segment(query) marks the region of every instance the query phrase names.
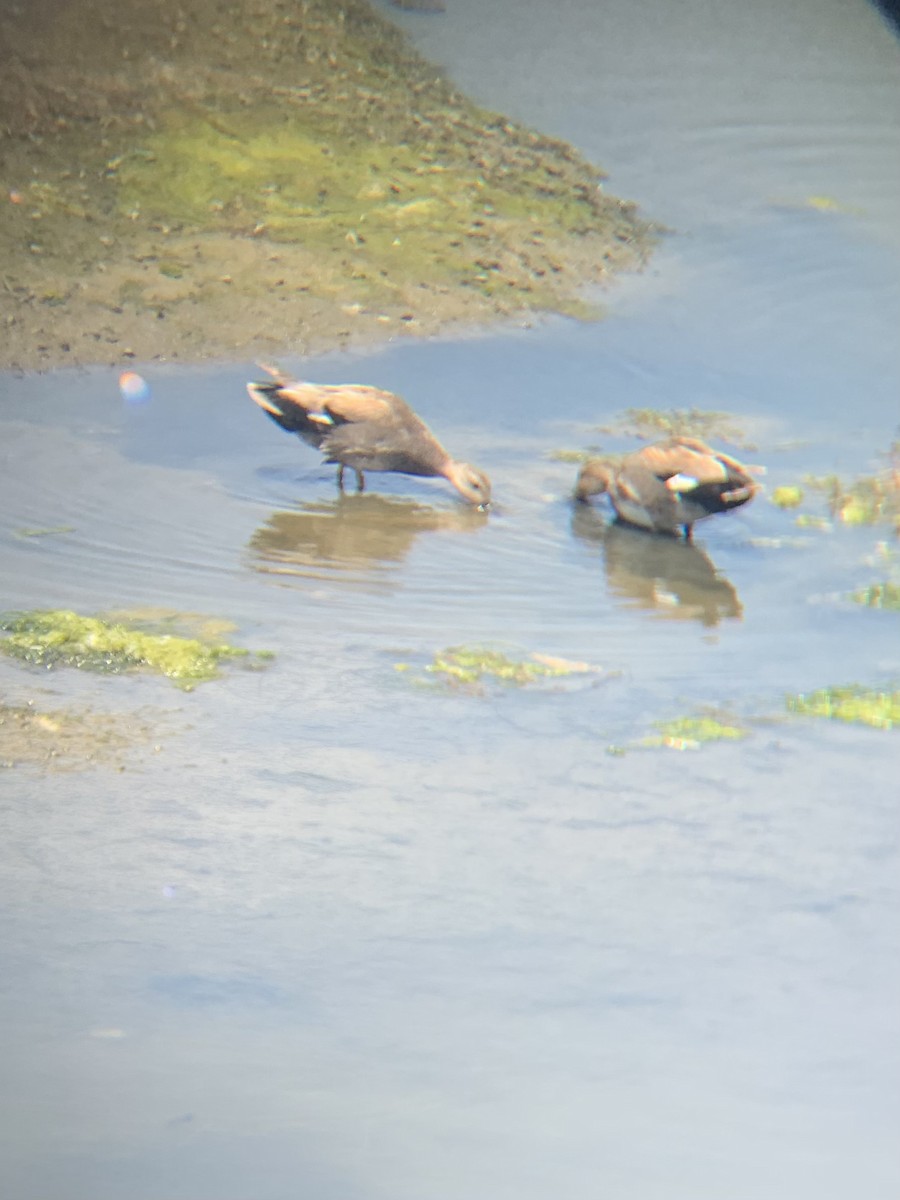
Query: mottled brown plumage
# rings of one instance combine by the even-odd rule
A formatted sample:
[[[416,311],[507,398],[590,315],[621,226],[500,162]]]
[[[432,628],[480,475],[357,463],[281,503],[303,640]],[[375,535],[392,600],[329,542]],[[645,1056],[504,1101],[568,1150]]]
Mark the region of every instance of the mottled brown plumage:
[[[618,464],[596,459],[589,460],[580,471],[575,491],[576,500],[586,501],[593,495],[607,493],[618,517],[623,521],[656,532],[676,534],[683,529],[686,538],[690,538],[694,523],[709,516],[730,510],[748,502],[759,488],[749,472],[762,470],[748,467],[697,439],[674,437],[664,442],[656,443],[626,456]]]
[[[489,479],[473,467],[453,459],[401,397],[377,388],[359,385],[323,385],[291,380],[275,368],[263,365],[273,380],[247,384],[248,394],[282,428],[323,452],[326,461],[338,464],[338,485],[343,489],[343,469],[348,466],[356,472],[358,491],[365,487],[364,471],[391,472],[421,476],[444,476],[470,504],[488,506],[491,492]]]

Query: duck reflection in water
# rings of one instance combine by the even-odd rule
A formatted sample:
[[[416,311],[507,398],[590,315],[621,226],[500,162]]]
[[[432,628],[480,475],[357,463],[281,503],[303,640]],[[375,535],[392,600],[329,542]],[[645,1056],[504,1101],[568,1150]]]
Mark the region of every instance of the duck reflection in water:
[[[420,534],[435,532],[470,532],[482,528],[488,520],[488,513],[476,508],[435,508],[416,502],[372,494],[350,495],[340,494],[334,501],[310,503],[298,511],[275,512],[251,537],[248,548],[257,571],[273,574],[321,575],[335,571],[378,573],[385,567],[402,562]]]
[[[573,512],[572,531],[579,539],[602,548],[607,579],[611,593],[618,600],[672,619],[696,620],[707,626],[715,626],[725,618],[740,619],[743,611],[737,592],[731,583],[721,576],[708,556],[692,542],[670,538],[661,538],[622,522],[607,523],[600,514],[586,506],[578,505]]]

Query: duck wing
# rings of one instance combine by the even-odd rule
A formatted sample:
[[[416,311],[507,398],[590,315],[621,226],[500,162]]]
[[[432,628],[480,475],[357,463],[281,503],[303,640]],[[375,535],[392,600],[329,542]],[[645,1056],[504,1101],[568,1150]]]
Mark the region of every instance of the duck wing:
[[[337,421],[322,439],[321,446],[329,461],[341,462],[362,471],[387,471],[413,475],[430,476],[443,474],[449,459],[448,454],[419,419],[410,413],[409,419],[385,421],[377,420]]]
[[[327,385],[291,380],[276,368],[264,366],[273,381],[248,385],[249,394],[281,427],[320,449],[328,460],[364,471],[388,471],[427,476],[444,474],[450,459],[445,450],[402,398],[388,391],[365,385]]]
[[[739,465],[733,460],[729,460],[696,439],[674,439],[670,442],[649,446],[639,452],[642,464],[671,488],[673,478],[684,482],[686,488],[727,482],[730,464]],[[681,490],[676,483],[674,490]]]
[[[289,379],[276,369],[265,367],[273,380],[247,384],[249,395],[284,431],[296,434],[309,444],[320,448],[334,427],[350,424],[361,424],[379,427],[391,427],[398,418],[398,406],[406,409],[405,404],[392,394],[376,388],[359,385],[324,385]]]
[[[299,385],[304,388],[313,388],[319,395],[311,398],[313,403],[318,403],[318,411],[328,415],[335,424],[361,424],[378,426],[386,429],[395,427],[413,414],[400,398],[389,392],[373,387],[362,385],[327,386],[323,385]]]
[[[391,423],[395,420],[398,398],[379,389],[362,385],[326,385],[295,381],[251,385],[263,392],[284,417],[291,411],[299,421],[315,421],[324,426],[348,423]]]

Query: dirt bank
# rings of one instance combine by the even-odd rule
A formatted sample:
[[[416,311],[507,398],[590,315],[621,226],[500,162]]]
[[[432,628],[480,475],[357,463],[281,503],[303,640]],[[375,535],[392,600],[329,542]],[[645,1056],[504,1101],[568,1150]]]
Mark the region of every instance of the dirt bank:
[[[583,286],[641,264],[653,237],[632,207],[602,192],[599,170],[566,145],[513,124],[468,102],[363,0],[237,0],[68,0],[0,0],[0,254],[0,367],[12,368],[311,352],[403,334],[426,334],[545,310],[589,317]]]

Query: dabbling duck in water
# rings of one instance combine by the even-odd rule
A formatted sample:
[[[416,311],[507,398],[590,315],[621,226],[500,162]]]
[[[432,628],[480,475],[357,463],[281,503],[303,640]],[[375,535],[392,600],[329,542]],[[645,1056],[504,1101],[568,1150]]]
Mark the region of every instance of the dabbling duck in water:
[[[342,491],[345,466],[354,469],[359,492],[365,487],[364,471],[391,472],[420,476],[440,476],[446,478],[469,503],[485,508],[490,502],[491,492],[489,479],[473,467],[453,459],[400,396],[373,387],[358,385],[323,385],[291,380],[275,368],[263,366],[273,380],[247,384],[248,394],[283,429],[323,452],[325,461],[338,464],[337,480]]]
[[[645,447],[624,457],[617,465],[592,458],[580,471],[574,497],[582,502],[597,494],[607,493],[619,519],[625,522],[654,532],[676,534],[683,530],[685,538],[690,539],[693,525],[699,520],[740,506],[748,502],[759,488],[749,472],[762,470],[748,467],[696,439],[677,437]]]

